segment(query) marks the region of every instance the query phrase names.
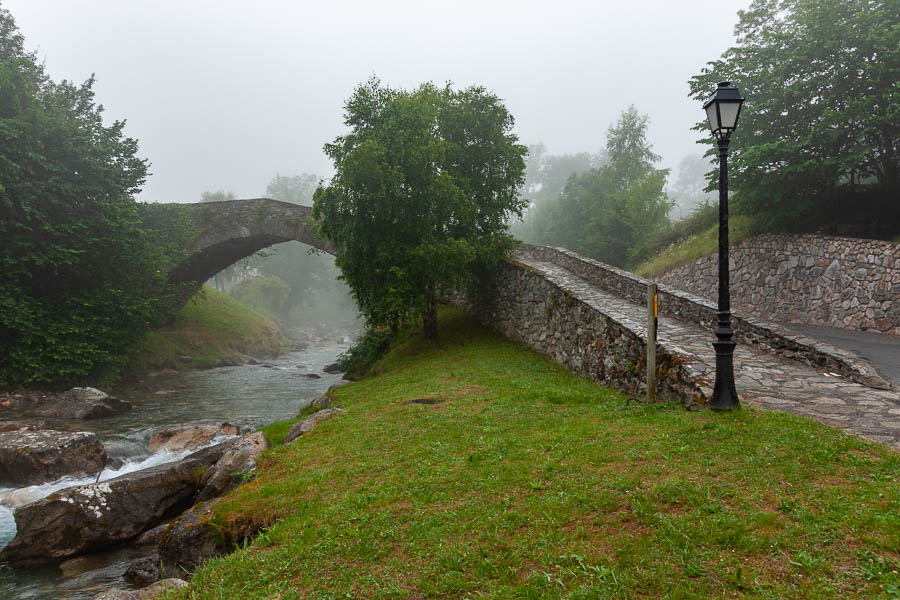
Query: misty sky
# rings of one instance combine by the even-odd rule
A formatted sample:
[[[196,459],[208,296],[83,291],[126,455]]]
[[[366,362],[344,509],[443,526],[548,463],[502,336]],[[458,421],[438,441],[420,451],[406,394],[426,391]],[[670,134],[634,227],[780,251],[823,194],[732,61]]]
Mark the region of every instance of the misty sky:
[[[516,130],[523,144],[544,142],[551,153],[596,151],[605,145],[606,129],[630,103],[650,116],[649,139],[667,167],[675,167],[685,154],[702,152],[690,127],[704,116],[699,105],[687,98],[687,80],[732,44],[737,11],[748,7],[750,0],[480,1],[322,0],[318,1],[0,0],[15,18],[29,50],[36,50],[53,78],[81,81],[96,72],[96,95],[110,119],[127,119],[126,133],[140,141],[141,155],[151,161],[151,175],[139,199],[166,202],[197,202],[203,190],[232,190],[240,197],[261,196],[275,172],[331,174],[331,166],[321,146],[343,132],[343,104],[355,86],[374,74],[390,86],[413,87],[425,81],[485,86],[502,98],[516,119]]]

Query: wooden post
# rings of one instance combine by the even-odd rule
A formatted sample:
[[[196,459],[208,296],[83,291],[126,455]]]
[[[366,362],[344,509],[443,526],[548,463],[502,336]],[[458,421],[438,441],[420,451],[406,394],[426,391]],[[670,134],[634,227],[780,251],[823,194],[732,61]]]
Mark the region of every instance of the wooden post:
[[[658,304],[658,293],[657,284],[653,283],[648,285],[647,307],[648,315],[647,338],[647,402],[654,402],[656,394],[656,350],[657,328]]]

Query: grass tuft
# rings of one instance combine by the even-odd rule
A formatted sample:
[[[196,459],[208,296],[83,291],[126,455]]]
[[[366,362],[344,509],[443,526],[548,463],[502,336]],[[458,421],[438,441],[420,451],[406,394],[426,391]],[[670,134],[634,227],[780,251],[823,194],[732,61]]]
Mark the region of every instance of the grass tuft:
[[[670,246],[636,267],[633,272],[644,277],[650,277],[661,274],[673,268],[693,261],[706,255],[717,252],[718,246],[718,223],[700,233],[692,235]],[[729,218],[729,243],[734,245],[758,233],[755,227],[757,218],[746,215],[737,215]]]

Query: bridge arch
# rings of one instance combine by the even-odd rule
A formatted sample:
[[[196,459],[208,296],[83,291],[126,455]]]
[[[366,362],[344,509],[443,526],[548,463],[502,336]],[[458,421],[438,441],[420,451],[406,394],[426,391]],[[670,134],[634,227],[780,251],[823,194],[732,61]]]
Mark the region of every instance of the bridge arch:
[[[339,250],[327,241],[318,238],[309,224],[312,208],[265,198],[193,203],[188,216],[189,226],[193,233],[186,258],[169,273],[169,281],[176,284],[193,282],[198,286],[228,266],[268,246],[289,241],[297,241],[336,256]],[[186,205],[178,205],[183,210]]]

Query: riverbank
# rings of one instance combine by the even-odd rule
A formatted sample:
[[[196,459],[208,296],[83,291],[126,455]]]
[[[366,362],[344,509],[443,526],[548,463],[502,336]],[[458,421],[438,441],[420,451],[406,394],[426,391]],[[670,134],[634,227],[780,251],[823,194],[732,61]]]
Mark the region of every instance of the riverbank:
[[[130,378],[166,369],[180,370],[187,368],[201,369],[243,362],[240,356],[273,357],[286,350],[287,344],[274,321],[225,294],[205,285],[181,310],[172,323],[148,333],[137,349],[126,371],[126,377]]]
[[[259,477],[225,498],[214,518],[219,527],[258,525],[268,527],[253,543],[198,570],[189,590],[171,597],[195,598],[350,597],[384,598],[489,596],[559,598],[597,597],[630,598],[788,597],[893,598],[900,590],[900,454],[802,417],[748,408],[734,413],[688,412],[674,405],[644,405],[571,374],[540,356],[488,333],[456,310],[442,314],[437,345],[414,335],[395,347],[374,371],[379,374],[330,393],[343,412],[292,444],[269,451],[262,460]]]

